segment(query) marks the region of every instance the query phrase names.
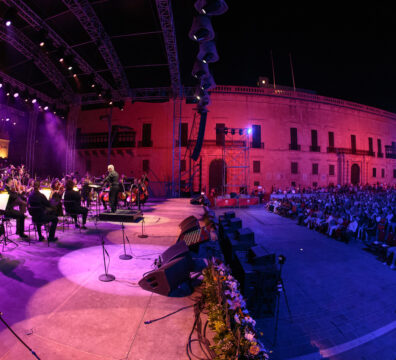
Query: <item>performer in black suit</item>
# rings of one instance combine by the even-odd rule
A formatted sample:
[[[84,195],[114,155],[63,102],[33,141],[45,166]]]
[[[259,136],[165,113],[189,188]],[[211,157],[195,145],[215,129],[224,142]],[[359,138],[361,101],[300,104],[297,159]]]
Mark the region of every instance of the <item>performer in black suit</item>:
[[[14,207],[18,205],[21,206],[21,200],[19,197],[18,193],[12,190],[13,179],[9,176],[6,180],[5,187],[9,195],[9,197],[5,212],[4,214],[6,217],[16,219],[16,232],[21,238],[25,238],[29,237],[24,233],[24,224],[25,216],[23,212],[21,211],[14,210]]]
[[[75,226],[78,228],[79,226],[77,222],[77,215],[82,213],[82,229],[87,229],[85,225],[87,220],[88,208],[81,206],[81,196],[79,192],[73,190],[74,184],[73,180],[67,180],[65,188],[65,193],[64,198],[65,210],[71,215],[75,222]]]
[[[115,171],[114,166],[115,165],[109,165],[108,168],[108,175],[103,181],[102,185],[107,182],[110,184],[110,188],[109,199],[111,210],[112,213],[115,213],[117,208],[118,203],[119,183],[119,174]]]
[[[29,211],[32,216],[33,222],[37,224],[40,223],[46,223],[50,222],[51,224],[49,232],[49,236],[48,241],[56,241],[55,234],[56,229],[58,221],[56,214],[56,208],[51,205],[50,201],[46,198],[44,194],[40,193],[40,182],[35,180],[33,190],[28,199],[28,203]],[[39,237],[39,241],[43,241],[44,237],[42,236],[41,227],[40,225],[37,225],[37,230]]]

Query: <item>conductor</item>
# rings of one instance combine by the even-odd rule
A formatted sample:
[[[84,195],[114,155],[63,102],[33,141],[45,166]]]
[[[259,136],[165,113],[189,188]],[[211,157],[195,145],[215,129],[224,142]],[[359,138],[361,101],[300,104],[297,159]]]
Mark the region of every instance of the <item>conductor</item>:
[[[119,183],[119,174],[115,171],[114,166],[115,165],[108,165],[108,176],[103,180],[102,185],[103,185],[107,182],[108,182],[110,186],[109,199],[111,210],[112,213],[115,213],[117,208],[118,203]]]

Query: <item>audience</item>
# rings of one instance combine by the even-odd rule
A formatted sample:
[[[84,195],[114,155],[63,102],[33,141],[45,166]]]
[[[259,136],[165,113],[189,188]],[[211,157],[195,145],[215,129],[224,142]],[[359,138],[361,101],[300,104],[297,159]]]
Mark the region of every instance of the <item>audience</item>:
[[[394,269],[396,264],[396,188],[381,186],[336,186],[331,187],[312,190],[308,192],[292,193],[281,198],[274,198],[267,203],[267,209],[282,216],[296,218],[299,225],[303,225],[346,243],[358,238],[362,240],[368,248],[374,251]],[[274,194],[279,194],[277,189]]]

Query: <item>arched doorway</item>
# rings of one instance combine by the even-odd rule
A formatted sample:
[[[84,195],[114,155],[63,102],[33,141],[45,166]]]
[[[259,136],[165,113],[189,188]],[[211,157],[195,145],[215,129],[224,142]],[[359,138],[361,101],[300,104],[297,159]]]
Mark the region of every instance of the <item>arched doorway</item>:
[[[355,164],[353,164],[351,168],[351,182],[354,186],[355,185],[360,183],[360,169],[359,165]]]
[[[223,179],[224,165],[224,161],[221,159],[216,159],[212,161],[211,161],[209,169],[209,193],[214,188],[217,194],[222,194],[223,190]]]

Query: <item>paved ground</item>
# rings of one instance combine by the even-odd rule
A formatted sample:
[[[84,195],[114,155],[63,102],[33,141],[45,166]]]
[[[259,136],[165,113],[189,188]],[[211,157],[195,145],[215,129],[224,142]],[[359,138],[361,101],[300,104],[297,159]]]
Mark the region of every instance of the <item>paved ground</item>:
[[[346,245],[304,227],[299,226],[293,221],[268,212],[262,208],[251,208],[243,210],[236,210],[237,215],[243,219],[243,227],[249,227],[255,232],[256,242],[262,245],[270,251],[285,255],[287,260],[283,270],[283,277],[293,317],[292,322],[289,321],[284,299],[281,299],[279,330],[277,346],[273,347],[272,359],[310,360],[324,358],[343,360],[396,360],[396,273],[375,259],[373,255],[362,250],[362,245],[357,242]],[[274,318],[258,320],[258,326],[264,332],[263,340],[269,345],[273,339]]]
[[[174,199],[159,203],[150,203],[145,210],[147,240],[136,237],[141,232],[141,224],[125,224],[126,232],[132,244],[131,248],[127,247],[127,252],[133,254],[134,258],[127,261],[117,258],[123,251],[120,224],[99,222],[97,229],[92,222],[88,224],[90,230],[81,233],[73,228],[58,233],[59,241],[49,247],[42,243],[33,243],[29,246],[23,242],[18,242],[18,247],[8,246],[0,261],[0,310],[13,328],[37,353],[42,360],[64,360],[131,359],[135,360],[168,359],[186,359],[185,346],[194,321],[192,308],[185,310],[163,320],[145,326],[144,321],[160,317],[184,306],[193,304],[192,297],[170,298],[146,292],[136,285],[143,273],[151,269],[154,259],[176,241],[179,231],[177,224],[187,216],[193,214],[198,216],[203,212],[201,207],[190,206],[187,199]],[[34,358],[0,323],[0,360],[21,360]],[[104,272],[101,245],[102,237],[111,258],[109,273],[116,275],[116,281],[109,283],[100,282],[97,277]]]

